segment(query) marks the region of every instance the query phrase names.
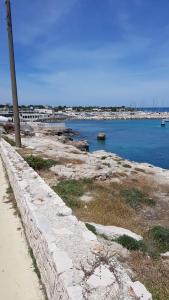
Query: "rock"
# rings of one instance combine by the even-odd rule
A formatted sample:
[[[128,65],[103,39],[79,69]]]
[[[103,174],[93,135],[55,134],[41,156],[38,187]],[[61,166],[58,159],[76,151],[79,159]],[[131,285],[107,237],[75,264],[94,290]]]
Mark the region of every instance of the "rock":
[[[89,194],[87,193],[85,194],[79,199],[83,202],[88,203],[92,201],[93,199],[93,197]]]
[[[137,281],[133,283],[132,283],[131,287],[138,298],[140,300],[152,300],[152,296],[151,293],[149,293],[143,284],[138,281]]]
[[[104,132],[100,132],[97,136],[97,139],[100,140],[105,140],[106,138],[106,134]]]
[[[164,259],[169,259],[169,250],[168,252],[162,253],[161,252],[161,257]]]
[[[85,140],[81,140],[79,141],[72,141],[68,142],[68,144],[74,146],[80,150],[83,151],[89,151],[89,145],[87,141]]]
[[[26,124],[21,124],[21,133],[22,133],[26,136],[34,136],[35,134],[33,129],[30,125]]]
[[[113,273],[111,272],[110,271],[107,266],[101,265],[95,269],[93,274],[91,275],[87,281],[87,284],[92,288],[96,288],[102,286],[102,287],[106,287],[106,286],[114,284],[114,288],[118,289],[118,285],[117,284],[116,279]]]
[[[66,128],[64,131],[65,136],[66,134],[70,136],[78,136],[80,133],[79,132],[74,130],[70,128]]]
[[[76,136],[80,135],[78,131],[75,131],[70,128],[65,128],[65,125],[64,124],[57,127],[58,126],[56,126],[52,128],[52,127],[43,128],[43,133],[46,135],[56,136],[60,137],[64,137],[68,139],[68,141],[71,137]]]
[[[139,241],[143,239],[142,236],[138,235],[127,229],[121,228],[122,227],[110,226],[106,226],[94,223],[89,223],[92,225],[96,228],[96,232],[99,234],[104,235],[109,239],[114,239],[119,237],[123,235],[126,235],[130,237],[135,239],[135,240]]]
[[[102,237],[99,239],[101,239],[103,244],[105,245],[105,243],[108,249],[109,249],[108,252],[117,257],[120,257],[124,259],[122,260],[126,260],[130,255],[130,251],[127,249],[123,247],[123,246],[116,242],[107,240]]]

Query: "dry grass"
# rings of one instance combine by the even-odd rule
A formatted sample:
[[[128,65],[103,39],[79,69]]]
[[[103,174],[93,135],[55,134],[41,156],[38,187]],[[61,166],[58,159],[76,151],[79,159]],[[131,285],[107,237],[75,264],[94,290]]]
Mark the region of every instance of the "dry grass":
[[[63,157],[59,157],[55,156],[55,157],[47,155],[40,151],[36,151],[31,149],[26,148],[22,148],[17,150],[20,155],[24,157],[24,156],[31,155],[38,155],[44,158],[45,159],[53,159],[57,160],[59,164],[64,165],[71,163],[74,164],[83,164],[84,162],[82,160],[78,159],[71,159]]]
[[[138,279],[143,283],[144,283],[148,290],[152,293],[153,297],[153,300],[165,300],[169,299],[169,262],[160,260],[154,260],[148,256],[143,255],[142,253],[138,251],[133,251],[135,252],[132,252],[129,259],[129,263],[130,267],[134,270],[136,274]]]
[[[73,208],[74,212],[78,218],[86,222],[94,222],[106,225],[111,225],[120,226],[131,230],[142,235],[149,228],[157,224],[166,225],[165,223],[161,222],[162,217],[165,220],[168,214],[166,210],[161,211],[161,209],[157,199],[154,195],[156,187],[153,183],[146,180],[143,175],[139,175],[137,183],[132,176],[128,177],[120,176],[122,183],[114,183],[106,182],[102,183],[98,181],[92,181],[92,187],[90,187],[90,194],[93,200],[87,204],[82,203],[78,206]],[[84,194],[89,191],[87,185],[83,190]],[[137,206],[132,206],[134,196],[134,204],[137,199]],[[80,197],[76,196],[76,201],[81,201]],[[65,198],[69,198],[69,193]],[[115,173],[114,177],[119,175]],[[78,180],[76,187],[78,189]],[[64,195],[61,195],[63,199],[64,201]],[[60,181],[61,186],[62,181]],[[81,181],[79,183],[81,186]]]
[[[125,187],[120,184],[107,184],[102,185],[101,183],[95,183],[93,191],[91,193],[92,197],[94,200],[83,207],[78,208],[74,211],[78,218],[79,218],[86,222],[91,222],[99,223],[105,225],[112,225],[119,226],[133,230],[139,233],[143,232],[142,231],[142,225],[138,217],[138,213],[131,207],[127,204],[121,194],[121,190]],[[131,188],[131,183],[130,186]]]

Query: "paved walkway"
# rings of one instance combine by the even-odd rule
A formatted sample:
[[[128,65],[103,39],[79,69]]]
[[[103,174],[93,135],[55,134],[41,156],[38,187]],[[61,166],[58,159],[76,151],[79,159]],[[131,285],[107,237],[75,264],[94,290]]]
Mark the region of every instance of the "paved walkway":
[[[8,184],[2,164],[1,156],[0,159],[0,300],[43,300],[45,299],[41,290],[39,282],[36,274],[33,270],[32,264],[32,260],[28,252],[28,247],[25,238],[22,226],[19,218],[14,215],[14,211],[10,203],[5,203],[7,200],[6,191]]]

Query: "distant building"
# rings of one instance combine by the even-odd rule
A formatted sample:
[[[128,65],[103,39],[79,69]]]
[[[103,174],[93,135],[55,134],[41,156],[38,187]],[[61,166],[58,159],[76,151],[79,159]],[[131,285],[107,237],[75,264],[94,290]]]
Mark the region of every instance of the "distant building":
[[[35,107],[34,112],[42,114],[44,113],[45,114],[53,114],[53,110],[48,108],[36,108]]]

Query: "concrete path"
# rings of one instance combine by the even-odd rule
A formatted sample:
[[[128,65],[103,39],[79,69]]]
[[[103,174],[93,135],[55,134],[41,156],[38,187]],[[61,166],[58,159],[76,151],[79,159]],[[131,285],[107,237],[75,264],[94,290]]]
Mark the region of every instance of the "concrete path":
[[[45,298],[42,291],[36,274],[33,269],[32,260],[28,252],[28,247],[25,238],[22,226],[19,218],[14,215],[14,209],[12,208],[10,203],[4,203],[8,200],[7,198],[6,191],[8,184],[2,164],[1,156],[0,159],[0,300],[44,300]]]

